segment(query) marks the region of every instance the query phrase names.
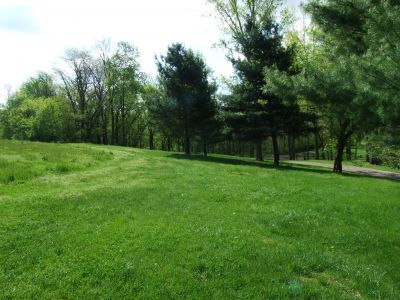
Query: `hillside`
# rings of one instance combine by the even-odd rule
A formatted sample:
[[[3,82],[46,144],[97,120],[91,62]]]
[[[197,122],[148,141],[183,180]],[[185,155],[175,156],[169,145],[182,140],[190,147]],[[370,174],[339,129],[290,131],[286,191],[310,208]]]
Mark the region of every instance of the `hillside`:
[[[55,299],[64,298],[92,299],[97,298],[169,298],[221,299],[242,298],[255,299],[296,297],[301,298],[374,298],[395,299],[400,293],[400,189],[399,182],[350,174],[338,175],[328,170],[302,166],[285,166],[275,170],[270,164],[224,156],[215,156],[205,159],[200,156],[187,157],[181,154],[119,147],[81,144],[53,144],[7,141],[0,141],[0,299],[25,298]]]

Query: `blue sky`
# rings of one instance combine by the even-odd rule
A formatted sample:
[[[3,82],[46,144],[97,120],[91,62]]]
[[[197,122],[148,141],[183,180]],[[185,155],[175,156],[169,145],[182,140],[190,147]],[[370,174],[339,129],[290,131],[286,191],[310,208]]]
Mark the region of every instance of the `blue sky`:
[[[232,71],[230,64],[226,61],[224,51],[213,46],[221,39],[221,33],[216,19],[210,16],[213,8],[203,0],[90,0],[0,0],[0,38],[1,42],[0,69],[0,103],[4,103],[9,86],[13,91],[25,80],[40,71],[52,72],[53,68],[59,63],[65,49],[72,47],[90,49],[98,39],[109,38],[115,43],[121,40],[131,42],[140,50],[142,70],[155,76],[156,71],[154,61],[154,56],[164,53],[168,45],[174,42],[182,42],[187,46],[203,54],[208,64],[214,71],[217,77],[222,75],[229,76]],[[289,0],[284,3],[290,7],[297,8],[301,0]]]

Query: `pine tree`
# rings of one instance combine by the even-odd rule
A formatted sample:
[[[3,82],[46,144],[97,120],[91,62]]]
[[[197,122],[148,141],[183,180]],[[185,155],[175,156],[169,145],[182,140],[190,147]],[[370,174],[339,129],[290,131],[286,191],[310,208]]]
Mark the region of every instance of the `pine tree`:
[[[284,118],[287,108],[278,94],[269,91],[264,89],[265,83],[264,72],[265,68],[276,66],[283,71],[288,71],[291,65],[292,54],[291,50],[284,47],[280,30],[279,25],[271,19],[261,24],[258,24],[249,19],[242,34],[236,37],[237,41],[240,46],[240,51],[243,56],[238,58],[234,57],[229,57],[234,67],[240,83],[233,87],[233,94],[226,106],[228,113],[227,121],[237,134],[243,139],[256,141],[256,160],[263,160],[262,153],[262,142],[265,138],[270,136],[272,138],[274,157],[274,165],[279,167],[279,162],[278,135],[283,131],[284,123]]]
[[[159,58],[157,62],[160,82],[164,90],[166,96],[160,106],[160,117],[176,136],[183,138],[184,152],[189,156],[191,152],[191,145],[193,138],[197,135],[201,135],[205,151],[210,137],[211,129],[213,126],[217,111],[215,101],[213,97],[215,90],[214,85],[210,84],[209,77],[210,72],[202,58],[191,50],[186,48],[181,44],[174,44],[169,47],[166,55]]]

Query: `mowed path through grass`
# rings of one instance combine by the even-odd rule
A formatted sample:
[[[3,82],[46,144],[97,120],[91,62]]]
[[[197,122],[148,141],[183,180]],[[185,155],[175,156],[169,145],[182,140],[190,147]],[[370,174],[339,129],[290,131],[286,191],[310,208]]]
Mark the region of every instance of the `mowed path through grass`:
[[[345,299],[370,298],[397,299],[400,294],[400,184],[396,181],[352,175],[337,175],[323,169],[296,166],[274,169],[268,164],[220,156],[204,159],[199,156],[188,158],[180,154],[115,147],[77,144],[49,144],[0,141],[0,299],[28,298],[47,299],[73,298],[86,299],[111,299],[122,298],[165,299],[188,298],[193,299],[338,298]]]

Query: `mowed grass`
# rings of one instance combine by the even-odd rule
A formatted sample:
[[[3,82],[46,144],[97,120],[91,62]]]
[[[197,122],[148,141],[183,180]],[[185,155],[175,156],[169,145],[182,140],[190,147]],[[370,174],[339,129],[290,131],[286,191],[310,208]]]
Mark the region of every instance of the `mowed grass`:
[[[399,299],[400,290],[400,182],[347,174],[342,176],[323,169],[296,166],[273,169],[269,163],[260,163],[223,156],[216,156],[205,159],[199,156],[188,158],[179,154],[117,147],[69,144],[65,145],[0,141],[0,148],[0,252],[0,299],[34,298],[39,299],[114,299],[118,298],[161,299],[231,299],[235,298],[256,299],[279,298],[316,299]],[[68,166],[60,172],[59,165]],[[12,173],[14,180],[7,180]]]

